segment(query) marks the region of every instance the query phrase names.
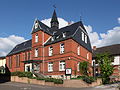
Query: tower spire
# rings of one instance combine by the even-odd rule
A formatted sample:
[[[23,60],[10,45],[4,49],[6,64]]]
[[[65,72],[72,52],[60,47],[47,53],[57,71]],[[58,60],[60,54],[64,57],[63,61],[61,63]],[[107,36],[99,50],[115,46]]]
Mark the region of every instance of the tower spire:
[[[57,30],[58,30],[59,26],[59,21],[58,23],[57,15],[55,9],[54,10],[51,20],[51,27],[53,31],[53,32]]]

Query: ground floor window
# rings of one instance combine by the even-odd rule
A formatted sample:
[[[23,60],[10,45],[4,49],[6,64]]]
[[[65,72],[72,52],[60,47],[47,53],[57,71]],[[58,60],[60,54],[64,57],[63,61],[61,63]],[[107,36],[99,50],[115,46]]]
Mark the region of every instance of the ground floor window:
[[[77,71],[80,71],[80,66],[79,68],[80,62],[78,62],[77,65]]]
[[[65,61],[60,61],[59,64],[59,71],[65,71]]]
[[[53,70],[53,62],[49,62],[48,65],[48,72],[52,72]]]

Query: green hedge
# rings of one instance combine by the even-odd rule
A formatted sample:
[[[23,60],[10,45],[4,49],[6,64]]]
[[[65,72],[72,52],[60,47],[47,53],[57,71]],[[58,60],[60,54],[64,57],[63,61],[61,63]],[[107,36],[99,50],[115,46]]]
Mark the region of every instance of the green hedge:
[[[63,80],[62,79],[48,78],[43,78],[33,77],[33,74],[30,72],[23,72],[18,71],[14,72],[11,72],[11,76],[25,77],[27,77],[31,79],[41,80],[45,80],[45,82],[54,82],[56,84],[63,84]]]

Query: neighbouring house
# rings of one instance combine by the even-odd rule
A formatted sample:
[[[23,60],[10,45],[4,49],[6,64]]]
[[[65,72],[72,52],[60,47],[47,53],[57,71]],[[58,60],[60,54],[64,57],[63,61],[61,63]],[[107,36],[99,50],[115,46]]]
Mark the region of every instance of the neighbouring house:
[[[7,57],[3,56],[1,57],[0,58],[0,73],[5,73],[6,62],[6,58]]]
[[[112,64],[114,68],[113,75],[111,76],[120,76],[120,44],[114,44],[116,45],[111,45],[98,48],[97,49],[94,45],[93,50],[93,61],[95,64],[95,73],[97,74],[101,73],[99,71],[98,64],[96,60],[96,55],[99,54],[105,53],[109,53],[112,58],[113,56]]]
[[[49,27],[37,19],[34,22],[34,23],[31,34],[32,35],[32,39],[24,42],[15,46],[7,56],[6,58],[8,67],[11,72],[20,71],[28,71],[45,75],[50,77],[57,78],[66,78],[66,74],[69,74],[73,77],[77,75],[81,75],[79,69],[79,63],[85,61],[89,62],[91,65],[92,61],[92,52],[91,45],[88,34],[82,22],[83,21],[79,21],[75,23],[74,23],[62,28],[59,28],[59,22],[56,13],[55,9],[50,23],[51,25],[51,27]],[[90,66],[89,74],[92,75],[92,70]]]

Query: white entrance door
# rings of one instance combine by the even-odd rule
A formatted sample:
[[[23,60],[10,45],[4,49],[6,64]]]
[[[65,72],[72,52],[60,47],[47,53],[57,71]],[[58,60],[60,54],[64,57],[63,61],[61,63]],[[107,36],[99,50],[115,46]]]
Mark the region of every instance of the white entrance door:
[[[28,63],[30,64],[25,64],[25,72],[32,72],[32,63]]]

